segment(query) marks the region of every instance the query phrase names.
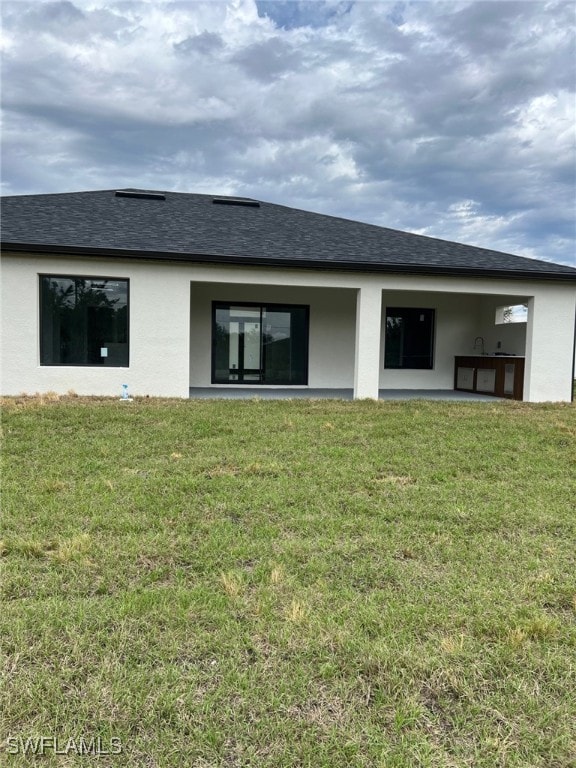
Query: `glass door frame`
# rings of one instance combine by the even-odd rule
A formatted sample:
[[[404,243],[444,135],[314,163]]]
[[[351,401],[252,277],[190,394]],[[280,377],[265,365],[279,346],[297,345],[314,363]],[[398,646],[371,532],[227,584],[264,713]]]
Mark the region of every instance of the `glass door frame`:
[[[234,386],[307,386],[308,382],[309,364],[309,306],[297,304],[238,301],[212,301],[212,308],[211,381],[214,384]],[[216,329],[217,325],[216,320],[217,311],[223,309],[229,310],[234,307],[260,310],[260,380],[230,380],[226,381],[218,380],[216,376],[216,348],[217,338]],[[296,384],[290,381],[275,381],[271,383],[264,380],[266,369],[266,346],[263,342],[263,315],[265,310],[276,311],[289,311],[295,309],[304,310],[305,333],[303,341],[304,347],[303,352],[305,363],[302,380]],[[238,369],[238,376],[244,375],[243,370]]]

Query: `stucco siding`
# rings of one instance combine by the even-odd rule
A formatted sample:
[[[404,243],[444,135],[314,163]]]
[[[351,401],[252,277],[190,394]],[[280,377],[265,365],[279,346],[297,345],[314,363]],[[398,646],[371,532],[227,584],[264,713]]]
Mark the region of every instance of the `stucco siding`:
[[[391,292],[385,291],[383,295],[382,323],[385,324],[386,308],[396,306],[435,309],[434,366],[432,370],[392,370],[384,368],[384,340],[382,346],[380,370],[380,388],[391,389],[453,389],[454,356],[467,353],[472,345],[480,320],[480,297],[426,292]]]
[[[568,287],[560,287],[544,286],[528,303],[528,317],[526,341],[526,369],[524,387],[524,399],[533,402],[558,401],[570,401],[572,392],[574,333],[576,310],[576,292]]]
[[[190,386],[210,386],[211,326],[211,303],[213,299],[310,305],[309,387],[317,388],[350,388],[356,383],[355,368],[370,374],[362,386],[362,396],[377,397],[377,388],[452,389],[454,355],[472,353],[475,336],[484,335],[489,352],[499,339],[508,352],[526,353],[525,400],[571,400],[576,292],[570,284],[476,278],[419,276],[312,270],[217,266],[133,260],[2,254],[1,307],[2,344],[0,377],[2,394],[75,391],[79,394],[119,396],[124,383],[134,395],[187,397]],[[129,279],[130,354],[129,367],[83,366],[41,366],[39,351],[39,274]],[[426,307],[436,309],[434,369],[429,371],[384,370],[384,330],[385,306]],[[529,303],[528,325],[521,327],[493,326],[494,309],[511,299]],[[357,353],[356,332],[358,316],[370,331],[369,346]],[[357,315],[357,296],[361,290],[372,298]],[[381,334],[379,355],[374,356],[379,344],[371,329],[378,328]],[[377,377],[368,371],[373,359],[379,368]],[[382,290],[382,303],[373,299]]]
[[[223,283],[191,283],[190,387],[209,387],[211,380],[211,309],[213,301],[302,304],[310,306],[309,347],[309,375],[308,386],[315,388],[352,388],[354,372],[354,342],[356,298],[355,291],[347,289],[327,289],[303,287],[287,287],[275,285],[242,285]]]
[[[525,355],[527,323],[521,322],[495,324],[496,312],[498,307],[515,305],[528,302],[528,298],[523,296],[503,296],[499,297],[482,297],[482,319],[478,334],[483,337],[485,344],[485,352],[492,353],[499,351],[507,352],[517,355]]]
[[[188,396],[189,302],[189,286],[181,281],[180,270],[173,270],[151,263],[118,263],[110,260],[19,257],[3,257],[2,272],[2,364],[1,375],[2,393],[9,395],[52,391],[62,394],[71,390],[80,395],[121,395],[123,383],[128,385],[130,393],[183,397]],[[40,366],[39,333],[39,274],[72,276],[124,278],[129,280],[129,368],[97,366]]]

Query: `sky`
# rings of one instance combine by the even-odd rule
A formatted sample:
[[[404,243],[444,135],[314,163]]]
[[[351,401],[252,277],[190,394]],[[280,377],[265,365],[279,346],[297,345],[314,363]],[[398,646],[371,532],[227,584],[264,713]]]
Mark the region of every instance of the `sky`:
[[[2,195],[29,194],[132,187],[158,190],[243,196],[576,266],[576,4],[572,2],[521,2],[490,0],[476,2],[315,0],[310,2],[240,0],[196,2],[125,0],[4,0],[2,4]]]

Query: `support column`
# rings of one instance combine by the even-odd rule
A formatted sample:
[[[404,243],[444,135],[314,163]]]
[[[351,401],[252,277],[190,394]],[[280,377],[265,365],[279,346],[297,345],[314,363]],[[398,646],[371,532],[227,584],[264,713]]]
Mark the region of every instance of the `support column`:
[[[382,291],[380,286],[367,285],[357,290],[355,362],[354,375],[354,399],[367,398],[378,399],[380,364],[380,350],[382,319],[381,313],[382,303]]]
[[[576,291],[570,286],[563,290],[557,288],[553,291],[543,290],[529,299],[523,400],[531,402],[556,401],[571,401],[573,375]]]

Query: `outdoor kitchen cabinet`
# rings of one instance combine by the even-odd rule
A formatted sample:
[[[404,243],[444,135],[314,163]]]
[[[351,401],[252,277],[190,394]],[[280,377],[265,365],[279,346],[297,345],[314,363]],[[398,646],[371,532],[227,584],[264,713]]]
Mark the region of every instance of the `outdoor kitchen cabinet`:
[[[523,400],[524,365],[525,361],[524,357],[497,355],[479,355],[475,356],[455,356],[454,389],[519,400]]]

